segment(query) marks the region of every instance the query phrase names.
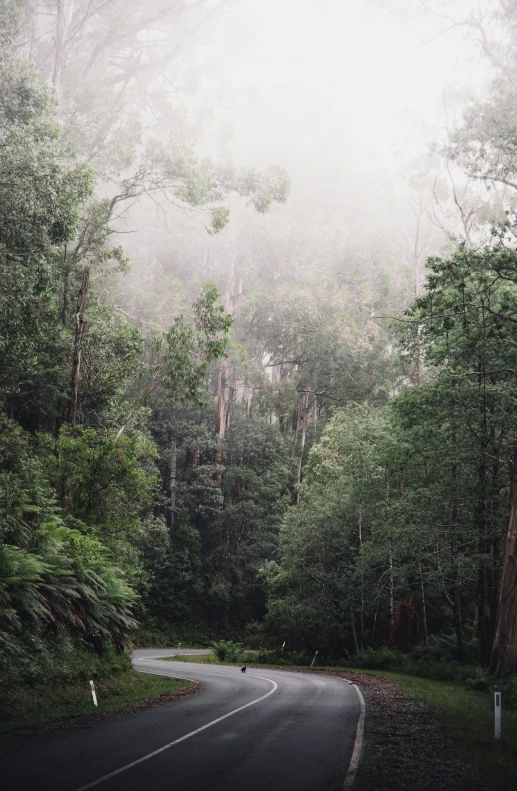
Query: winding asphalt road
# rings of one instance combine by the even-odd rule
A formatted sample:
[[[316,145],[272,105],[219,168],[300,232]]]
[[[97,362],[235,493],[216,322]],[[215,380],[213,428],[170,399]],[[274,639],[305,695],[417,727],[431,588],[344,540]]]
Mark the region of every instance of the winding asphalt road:
[[[0,755],[0,787],[5,791],[86,791],[91,788],[107,791],[335,791],[342,788],[352,760],[361,710],[360,696],[353,686],[337,678],[291,672],[249,668],[245,675],[238,668],[164,661],[158,657],[171,655],[173,650],[149,650],[135,651],[134,666],[139,671],[196,680],[202,683],[202,690],[194,695],[143,711],[37,737],[4,750]]]

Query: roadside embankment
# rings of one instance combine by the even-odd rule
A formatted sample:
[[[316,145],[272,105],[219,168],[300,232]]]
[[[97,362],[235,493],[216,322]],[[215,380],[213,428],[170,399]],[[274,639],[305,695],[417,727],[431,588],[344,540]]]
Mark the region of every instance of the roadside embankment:
[[[0,746],[27,736],[65,727],[71,727],[118,714],[131,713],[143,708],[163,704],[197,691],[201,685],[185,680],[136,673],[129,671],[108,678],[95,681],[98,705],[94,707],[88,681],[80,683],[16,687],[2,691],[0,707]]]
[[[379,791],[401,791],[412,789],[424,791],[513,791],[517,786],[517,711],[507,711],[503,725],[503,740],[495,744],[493,737],[493,715],[488,694],[465,689],[461,684],[425,679],[393,673],[380,673],[320,671],[340,675],[360,685],[367,702],[366,735],[366,763],[362,770],[367,787]]]

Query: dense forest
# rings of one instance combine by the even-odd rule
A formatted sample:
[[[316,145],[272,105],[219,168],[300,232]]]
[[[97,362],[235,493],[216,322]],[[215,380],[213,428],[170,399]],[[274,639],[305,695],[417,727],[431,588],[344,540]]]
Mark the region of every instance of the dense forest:
[[[215,67],[245,29],[227,27],[231,1],[0,0],[0,673],[9,683],[51,674],[54,667],[135,644],[223,638],[295,651],[332,660],[384,646],[404,652],[448,646],[457,661],[477,662],[508,678],[517,666],[517,367],[516,126],[517,2],[496,0],[483,11],[466,2],[453,19],[440,4],[371,3],[409,30],[424,24],[438,39],[461,27],[485,79],[479,92],[456,96],[453,118],[402,165],[396,181],[373,161],[363,168],[354,149],[341,158],[322,150],[319,163],[286,149],[283,162],[232,151],[232,133],[215,108],[230,101]]]

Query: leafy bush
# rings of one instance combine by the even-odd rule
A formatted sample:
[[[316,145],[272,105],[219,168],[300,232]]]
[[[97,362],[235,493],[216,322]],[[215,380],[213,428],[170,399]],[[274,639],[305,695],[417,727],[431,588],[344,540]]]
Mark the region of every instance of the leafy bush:
[[[223,662],[240,662],[243,652],[243,648],[242,643],[235,643],[230,640],[222,640],[218,641],[210,642],[210,646],[219,660]]]
[[[137,598],[124,575],[113,562],[109,550],[91,532],[89,527],[58,506],[41,458],[34,452],[32,439],[13,421],[0,414],[0,683],[34,683],[44,678],[50,681],[71,680],[105,667],[88,648],[85,642],[88,638],[100,644],[124,646],[136,624],[132,609]]]
[[[0,634],[0,688],[21,685],[35,686],[42,683],[58,684],[110,677],[114,673],[123,672],[132,669],[129,651],[118,651],[111,645],[104,645],[101,658],[81,642],[66,636],[49,639],[27,634],[23,640],[6,640]]]
[[[407,656],[396,650],[392,650],[385,647],[376,650],[370,647],[358,651],[353,658],[353,663],[357,668],[392,670],[399,669],[403,666],[408,664]]]
[[[450,659],[447,645],[430,646],[429,651],[423,647],[418,654],[404,654],[396,650],[391,650],[384,647],[376,650],[369,647],[358,652],[355,656],[347,657],[343,664],[346,666],[374,670],[387,670],[414,676],[441,681],[453,681],[462,682],[471,679],[470,688],[475,689],[487,689],[491,682],[491,677],[486,670],[476,666],[468,665],[461,665]]]
[[[472,667],[465,667],[451,661],[438,661],[417,662],[409,662],[405,665],[401,667],[398,671],[409,675],[441,681],[463,681],[467,674],[472,674],[473,670]]]
[[[411,655],[413,659],[417,658],[442,661],[452,661],[458,659],[457,635],[442,633],[437,635],[429,635],[428,646],[418,646]],[[479,639],[472,637],[469,639],[464,639],[463,644],[463,651],[465,662],[476,664],[479,660]]]
[[[245,643],[251,650],[261,650],[266,639],[265,628],[264,624],[254,621],[246,625],[243,637]]]
[[[489,689],[489,688],[493,682],[493,677],[486,668],[477,667],[470,669],[470,674],[464,679],[465,686],[469,689],[482,691]]]
[[[180,642],[182,647],[192,646],[199,647],[208,646],[214,637],[204,626],[168,623],[164,620],[145,616],[134,633],[132,641],[136,647],[165,648],[172,647],[176,648]]]
[[[285,666],[306,666],[310,661],[305,653],[301,652],[286,652],[282,653],[280,649],[265,649],[263,648],[258,651],[245,653],[246,661],[250,663],[278,665]]]
[[[513,708],[517,708],[517,674],[510,677],[507,683],[503,689],[502,697],[504,705]]]

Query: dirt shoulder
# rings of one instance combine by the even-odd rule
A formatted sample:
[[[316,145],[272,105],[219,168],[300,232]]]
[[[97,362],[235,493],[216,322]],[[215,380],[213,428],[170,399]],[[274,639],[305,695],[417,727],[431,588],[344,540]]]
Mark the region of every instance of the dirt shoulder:
[[[448,738],[436,716],[431,713],[426,705],[403,694],[391,681],[375,676],[358,673],[339,673],[343,677],[361,686],[367,707],[365,748],[358,786],[377,791],[461,791],[503,791],[503,785],[490,785],[480,774],[480,770],[460,758],[454,745]]]

